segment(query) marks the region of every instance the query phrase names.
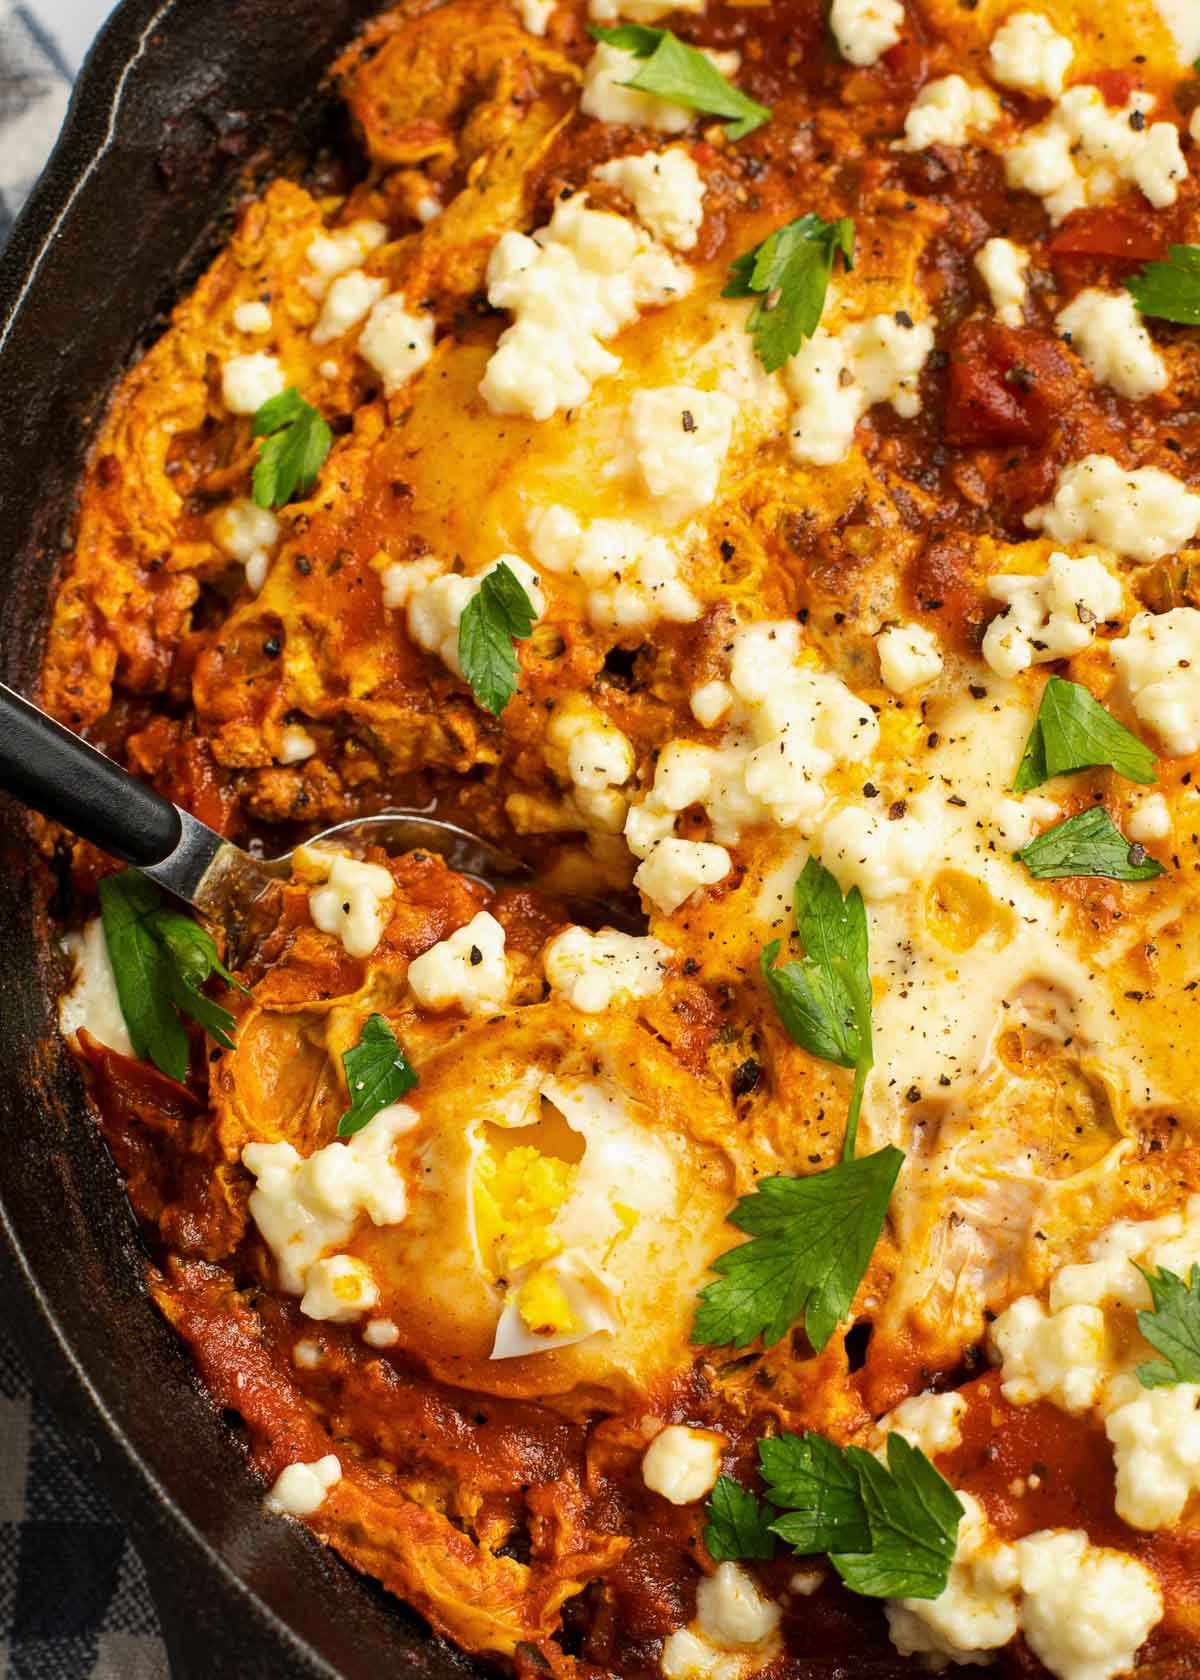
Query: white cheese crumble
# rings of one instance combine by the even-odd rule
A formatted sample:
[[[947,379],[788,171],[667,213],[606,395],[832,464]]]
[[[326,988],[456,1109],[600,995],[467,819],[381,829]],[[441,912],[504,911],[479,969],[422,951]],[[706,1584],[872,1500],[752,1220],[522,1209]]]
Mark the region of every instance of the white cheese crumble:
[[[504,927],[489,913],[482,910],[468,923],[412,961],[408,971],[408,983],[419,1005],[432,1009],[460,1008],[465,1014],[484,1012],[503,1006],[508,996],[510,980],[506,956]]]
[[[654,238],[681,251],[695,247],[703,217],[705,183],[692,156],[683,147],[673,147],[659,154],[651,152],[614,159],[594,169],[595,178],[616,187],[631,203],[638,218]]]
[[[1056,32],[1045,17],[1038,13],[1025,11],[1011,15],[996,33],[989,48],[989,62],[992,76],[1003,85],[1035,97],[1056,98],[1062,93],[1065,77],[1074,57],[1074,46],[1070,40]]]
[[[277,358],[261,351],[231,358],[224,363],[222,369],[222,399],[230,413],[238,415],[253,415],[263,404],[282,393],[286,387],[286,379]]]
[[[1006,797],[996,801],[988,816],[988,829],[1008,852],[1014,852],[1026,846],[1037,832],[1057,821],[1061,815],[1060,808],[1052,801],[1037,794],[1021,798]]]
[[[828,803],[823,779],[839,764],[866,758],[879,742],[879,726],[871,707],[854,695],[836,675],[805,662],[799,625],[789,621],[765,621],[740,628],[732,639],[729,683],[734,699],[728,731],[717,748],[686,740],[673,740],[659,753],[653,785],[630,813],[625,831],[631,850],[644,860],[673,831],[676,815],[695,804],[707,810],[714,840],[722,844],[737,841],[746,828],[765,822],[809,832]]]
[[[1135,91],[1124,109],[1109,108],[1098,88],[1086,83],[1069,88],[1044,121],[1027,131],[1004,152],[1007,183],[1041,197],[1052,222],[1056,224],[1077,208],[1109,202],[1126,185],[1136,185],[1155,208],[1175,203],[1179,183],[1188,175],[1176,126],[1168,122],[1149,123],[1145,120],[1157,102],[1152,95]]]
[[[308,1269],[305,1292],[300,1303],[301,1312],[314,1320],[341,1323],[352,1323],[379,1303],[379,1289],[369,1268],[361,1261],[349,1255],[340,1254],[317,1259]]]
[[[710,1493],[720,1473],[726,1439],[713,1431],[675,1424],[667,1426],[656,1436],[643,1456],[642,1473],[645,1486],[671,1503],[680,1506],[694,1503]]]
[[[957,1495],[964,1511],[946,1589],[934,1599],[899,1599],[885,1604],[891,1642],[903,1656],[920,1654],[929,1658],[931,1667],[942,1667],[947,1661],[968,1665],[988,1663],[991,1653],[1014,1638],[1019,1628],[1018,1611],[1019,1564],[1014,1546],[998,1541],[976,1499],[962,1492]]]
[[[300,725],[287,725],[281,732],[280,750],[277,755],[277,761],[284,766],[302,762],[313,756],[317,749],[312,737]]]
[[[700,1633],[715,1644],[731,1649],[759,1647],[765,1644],[777,1628],[781,1614],[779,1607],[762,1595],[750,1575],[733,1562],[722,1562],[714,1574],[704,1579],[697,1588],[697,1628]]]
[[[1200,1384],[1184,1383],[1145,1389],[1133,1375],[1113,1380],[1105,1420],[1106,1433],[1113,1447],[1117,1489],[1116,1512],[1129,1524],[1142,1530],[1155,1530],[1177,1524],[1191,1495],[1200,1488]]]
[[[1058,1680],[1112,1680],[1132,1667],[1138,1649],[1164,1613],[1163,1597],[1154,1576],[1143,1564],[1119,1551],[1092,1545],[1083,1531],[1051,1530],[1033,1534],[1015,1543],[1022,1595],[1021,1628],[1028,1646]]]
[[[288,1142],[246,1144],[241,1155],[242,1164],[257,1181],[249,1200],[249,1214],[276,1260],[281,1288],[290,1295],[304,1295],[312,1268],[330,1252],[343,1248],[364,1214],[378,1227],[402,1223],[407,1211],[406,1183],[391,1161],[396,1141],[419,1123],[417,1111],[399,1102],[381,1110],[349,1140],[336,1140],[304,1159]]]
[[[879,1438],[876,1450],[881,1457],[886,1449],[886,1437],[893,1432],[899,1434],[930,1458],[955,1450],[961,1445],[961,1423],[967,1404],[963,1395],[956,1392],[939,1393],[925,1392],[908,1398],[878,1420],[876,1430]]]
[[[546,730],[546,762],[553,773],[572,787],[572,803],[585,827],[613,834],[621,833],[628,808],[628,798],[621,790],[634,774],[635,757],[630,740],[582,695],[571,696],[555,707]]]
[[[309,912],[314,925],[322,931],[338,937],[347,953],[355,958],[366,958],[377,947],[387,922],[387,905],[394,892],[394,880],[386,868],[337,853],[302,845],[296,849],[295,859],[306,871],[316,873],[321,881],[309,894]]]
[[[386,1318],[378,1318],[369,1320],[363,1331],[363,1340],[369,1346],[380,1349],[392,1347],[398,1344],[400,1337],[399,1327],[393,1320]]]
[[[995,96],[986,88],[970,85],[961,75],[953,74],[929,83],[921,90],[905,118],[904,139],[896,144],[903,150],[919,151],[935,144],[961,147],[978,134],[987,131],[1000,119],[1000,108]]]
[[[943,661],[936,636],[929,628],[916,624],[889,626],[875,639],[883,682],[894,694],[903,695],[928,685],[937,679],[943,669]]]
[[[1155,732],[1171,757],[1196,752],[1200,747],[1200,611],[1186,606],[1156,615],[1143,612],[1135,616],[1125,637],[1113,641],[1108,649],[1138,718]]]
[[[528,596],[536,618],[543,612],[545,603],[533,569],[517,555],[503,555],[472,577],[456,573],[435,573],[437,562],[396,563],[381,574],[386,606],[406,606],[408,633],[421,648],[441,658],[448,668],[461,678],[462,670],[458,652],[459,627],[466,605],[478,594],[484,579],[502,563],[507,565]]]
[[[1121,395],[1137,401],[1167,388],[1168,372],[1152,341],[1129,291],[1110,292],[1097,288],[1085,288],[1056,317],[1057,331],[1070,343],[1096,381],[1110,385]]]
[[[989,623],[981,649],[986,663],[1001,676],[1011,677],[1037,663],[1043,663],[1074,655],[1092,643],[1098,625],[1121,617],[1123,598],[1120,580],[1095,556],[1070,557],[1058,552],[1051,554],[1045,574],[1000,574],[988,579],[989,594],[1005,603],[1003,610]]]
[[[212,518],[211,527],[214,538],[225,553],[245,566],[247,586],[256,593],[261,589],[266,579],[271,557],[280,540],[281,526],[274,513],[259,507],[251,498],[241,497],[216,512]]]
[[[337,1455],[329,1454],[311,1463],[296,1462],[286,1467],[273,1485],[265,1500],[266,1508],[273,1513],[301,1517],[313,1515],[320,1508],[327,1494],[342,1478],[342,1469]]]
[[[702,685],[691,692],[689,704],[694,717],[705,728],[712,728],[728,713],[736,698],[733,690],[727,682],[717,678]]]
[[[899,0],[833,0],[829,15],[829,25],[842,58],[859,67],[872,66],[899,40],[905,19],[904,7]]]
[[[588,12],[592,23],[611,24],[620,19],[641,23],[653,23],[672,13],[703,14],[707,0],[589,0]]]
[[[323,1351],[317,1342],[304,1338],[296,1342],[293,1347],[292,1356],[294,1364],[301,1369],[316,1369],[321,1365],[323,1358]]]
[[[905,801],[903,814],[893,818],[889,809],[877,810],[873,805],[845,803],[820,825],[815,846],[823,863],[836,877],[845,892],[857,885],[867,901],[880,902],[907,893],[915,881],[924,878],[942,839],[940,799],[926,790]]]
[[[1141,843],[1165,839],[1171,835],[1173,826],[1170,808],[1161,794],[1152,794],[1142,799],[1133,808],[1126,822],[1126,832],[1131,840]]]
[[[545,35],[549,19],[555,8],[556,0],[515,0],[515,5],[524,27],[530,33],[540,37]]]
[[[573,512],[559,505],[533,511],[527,518],[531,552],[538,565],[554,574],[578,579],[587,586],[586,614],[595,627],[623,631],[646,628],[660,620],[689,623],[700,617],[701,605],[680,577],[680,554],[664,537],[652,535],[631,519],[596,519],[583,524]]]
[[[322,298],[330,284],[336,277],[362,265],[366,258],[387,241],[388,231],[384,223],[362,218],[345,227],[318,235],[307,248],[306,259],[312,273],[304,277],[302,283],[313,298]]]
[[[707,842],[695,842],[669,836],[655,843],[634,875],[634,883],[659,910],[666,914],[674,913],[697,889],[716,884],[725,878],[732,867],[732,860],[726,848]]]
[[[336,278],[328,288],[318,321],[311,334],[312,343],[322,345],[340,337],[361,322],[387,292],[386,280],[367,276],[362,270],[356,269]]]
[[[493,413],[525,415],[540,420],[583,403],[596,379],[616,371],[621,361],[602,344],[638,317],[643,309],[673,301],[690,290],[693,276],[627,218],[588,208],[585,193],[557,201],[550,223],[531,236],[507,231],[493,249],[487,269],[487,295],[492,306],[511,311],[514,321],[501,335],[478,389]]]
[[[238,331],[251,335],[264,335],[270,332],[273,324],[271,310],[264,302],[256,300],[248,300],[237,305],[233,313],[233,324]]]
[[[669,948],[655,938],[633,936],[609,929],[593,932],[578,926],[566,929],[547,944],[543,953],[543,965],[548,984],[575,1008],[589,1014],[601,1014],[617,1002],[637,1001],[654,995],[661,989]]]
[[[607,123],[646,128],[664,133],[682,133],[690,126],[694,114],[684,107],[625,85],[637,75],[640,66],[636,54],[606,42],[597,44],[586,65],[580,105],[581,112]]]
[[[1012,328],[1020,328],[1024,322],[1024,307],[1028,294],[1027,272],[1031,261],[1030,251],[1007,239],[994,237],[987,240],[975,255],[975,267],[988,290],[996,317],[1000,323]]]
[[[63,1036],[69,1038],[81,1028],[106,1047],[128,1057],[134,1057],[134,1050],[120,1005],[116,984],[101,918],[90,919],[80,934],[68,934],[63,941],[66,952],[73,960],[72,984],[59,1003],[59,1024]]]
[[[915,321],[912,315],[901,311],[845,327],[836,335],[821,327],[784,366],[784,381],[798,405],[790,420],[791,450],[796,459],[816,465],[831,465],[844,459],[851,448],[857,423],[874,404],[888,401],[900,416],[910,418],[920,412],[919,375],[935,343],[932,323]]]
[[[1052,541],[1065,544],[1095,543],[1128,558],[1147,563],[1179,550],[1194,538],[1200,526],[1200,497],[1174,476],[1155,468],[1124,469],[1110,456],[1092,454],[1060,470],[1052,502],[1030,512],[1024,521],[1030,528],[1043,530]]]
[[[385,395],[390,396],[403,387],[432,358],[435,326],[431,315],[410,313],[404,294],[394,293],[375,301],[357,342],[358,353],[382,378]]]
[[[738,405],[718,391],[703,391],[686,385],[636,391],[629,408],[629,434],[640,478],[647,492],[661,504],[665,517],[676,523],[713,503],[731,440]]]

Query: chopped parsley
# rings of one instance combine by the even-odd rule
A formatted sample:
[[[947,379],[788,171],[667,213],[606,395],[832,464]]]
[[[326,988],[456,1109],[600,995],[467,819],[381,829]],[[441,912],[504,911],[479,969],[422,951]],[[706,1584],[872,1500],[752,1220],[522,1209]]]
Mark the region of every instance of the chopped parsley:
[[[513,642],[530,636],[537,616],[531,600],[512,569],[503,560],[483,578],[480,588],[464,608],[459,625],[458,656],[463,673],[479,703],[496,716],[504,710],[518,686],[519,667]]]
[[[771,233],[762,243],[739,256],[731,266],[723,297],[755,297],[757,301],[746,323],[760,361],[767,372],[773,372],[798,352],[804,339],[812,337],[819,325],[836,259],[839,252],[848,271],[854,266],[855,226],[849,217],[828,223],[816,214],[806,214]]]
[[[378,1112],[403,1098],[419,1081],[385,1016],[373,1012],[363,1027],[358,1044],[343,1054],[343,1063],[351,1105],[340,1117],[337,1130],[338,1137],[350,1137],[365,1127]]]
[[[264,509],[280,509],[294,498],[311,490],[332,446],[332,433],[323,416],[292,387],[264,403],[253,416],[253,436],[265,439],[253,472],[252,481],[254,502]]]

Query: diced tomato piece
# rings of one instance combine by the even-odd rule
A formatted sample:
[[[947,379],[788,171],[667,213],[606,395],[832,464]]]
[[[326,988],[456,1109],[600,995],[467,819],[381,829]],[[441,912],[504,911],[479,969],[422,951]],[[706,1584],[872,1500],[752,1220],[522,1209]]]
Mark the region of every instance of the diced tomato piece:
[[[1071,214],[1048,244],[1051,257],[1088,256],[1130,262],[1146,262],[1165,258],[1169,241],[1160,219],[1148,212],[1118,208],[1080,210]]]
[[[1138,82],[1138,77],[1134,72],[1124,69],[1111,68],[1098,70],[1083,79],[1098,87],[1108,105],[1120,108],[1127,103]]]
[[[1080,388],[1079,374],[1056,339],[1033,329],[1012,329],[996,323],[968,321],[959,329],[951,354],[947,411],[947,436],[952,443],[990,447],[1043,442]]]

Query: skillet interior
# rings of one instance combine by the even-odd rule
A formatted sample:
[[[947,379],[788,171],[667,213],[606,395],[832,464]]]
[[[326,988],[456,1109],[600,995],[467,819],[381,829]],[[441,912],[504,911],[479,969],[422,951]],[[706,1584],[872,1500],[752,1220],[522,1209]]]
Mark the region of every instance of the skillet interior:
[[[296,1524],[261,1520],[261,1487],[248,1473],[235,1437],[198,1388],[176,1338],[140,1289],[140,1251],[118,1176],[85,1110],[82,1084],[71,1057],[52,1031],[53,952],[31,883],[31,845],[23,814],[0,798],[0,1092],[6,1136],[0,1163],[0,1273],[7,1313],[44,1392],[81,1436],[140,1549],[161,1607],[174,1670],[182,1680],[232,1676],[361,1677],[406,1673],[444,1680],[473,1671],[409,1612],[355,1578]],[[280,166],[318,143],[329,112],[312,94],[333,51],[374,6],[367,0],[126,0],[109,24],[82,75],[63,139],[0,262],[0,481],[5,578],[0,605],[0,673],[27,692],[36,675],[50,584],[89,438],[111,387],[155,318],[210,255],[229,196],[249,164]]]

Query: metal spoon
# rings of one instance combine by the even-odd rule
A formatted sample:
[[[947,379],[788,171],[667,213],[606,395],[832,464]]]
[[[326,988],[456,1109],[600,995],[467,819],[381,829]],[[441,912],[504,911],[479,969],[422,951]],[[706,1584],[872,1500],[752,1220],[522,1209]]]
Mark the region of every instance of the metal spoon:
[[[292,851],[270,860],[253,856],[147,786],[5,685],[0,682],[0,789],[137,869],[225,930],[236,953],[241,951],[248,909],[292,870]],[[462,828],[419,811],[397,810],[338,823],[304,842],[355,850],[374,844],[392,853],[423,849],[443,856],[451,868],[493,887],[533,879],[529,867],[512,853]],[[582,920],[640,932],[643,923],[629,905],[578,898],[573,901]]]

